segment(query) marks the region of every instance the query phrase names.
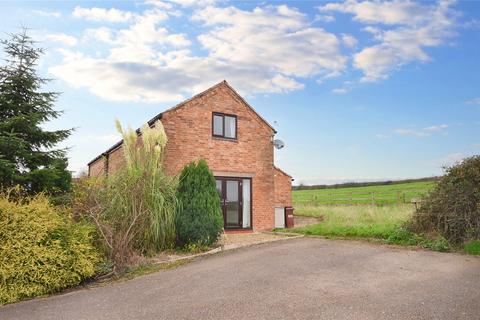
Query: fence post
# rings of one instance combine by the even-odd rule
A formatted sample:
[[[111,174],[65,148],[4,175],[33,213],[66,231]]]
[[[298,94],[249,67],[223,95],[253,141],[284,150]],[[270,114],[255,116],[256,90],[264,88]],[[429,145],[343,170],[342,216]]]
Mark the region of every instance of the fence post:
[[[375,204],[375,192],[371,192],[371,203],[373,207]]]
[[[353,205],[353,194],[351,191],[349,195],[350,197],[350,205]]]
[[[397,203],[400,204],[401,202],[401,195],[400,191],[397,191]]]

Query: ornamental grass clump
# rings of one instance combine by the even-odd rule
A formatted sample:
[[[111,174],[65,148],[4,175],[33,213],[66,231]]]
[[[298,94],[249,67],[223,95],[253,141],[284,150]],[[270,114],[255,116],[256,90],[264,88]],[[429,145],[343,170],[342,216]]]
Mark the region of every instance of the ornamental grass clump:
[[[119,271],[132,264],[142,255],[148,255],[174,246],[175,238],[175,214],[178,204],[176,194],[177,180],[165,174],[162,163],[164,150],[167,142],[167,138],[162,123],[158,120],[151,128],[147,125],[141,128],[141,140],[133,129],[124,130],[117,120],[117,128],[123,137],[123,147],[124,161],[123,166],[116,172],[105,177],[84,180],[79,182],[75,187],[76,191],[75,210],[80,216],[87,216],[97,227],[103,245],[109,256],[115,263],[115,271]]]
[[[20,188],[15,188],[0,193],[0,305],[17,301],[22,299],[58,291],[69,286],[77,285],[85,279],[93,276],[96,272],[96,268],[101,259],[101,255],[94,245],[95,227],[84,221],[74,222],[66,208],[53,206],[48,198],[43,193],[35,196],[25,196]]]

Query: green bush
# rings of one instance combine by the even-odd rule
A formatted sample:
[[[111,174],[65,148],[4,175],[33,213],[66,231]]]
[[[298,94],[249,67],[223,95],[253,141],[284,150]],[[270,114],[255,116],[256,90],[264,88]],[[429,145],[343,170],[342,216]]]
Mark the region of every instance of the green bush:
[[[13,302],[21,299],[54,292],[66,287],[79,284],[83,280],[95,274],[97,264],[100,260],[100,255],[92,243],[94,229],[92,225],[82,222],[74,223],[70,216],[60,208],[51,205],[48,198],[42,194],[29,198],[17,194],[13,196],[14,191],[9,191],[0,195],[0,304]]]
[[[223,228],[223,217],[220,205],[220,198],[216,189],[215,179],[208,166],[205,160],[201,160],[196,163],[193,162],[184,167],[181,173],[177,194],[180,204],[180,208],[176,218],[176,227],[178,239],[181,245],[195,244],[204,245],[210,245],[216,241]]]
[[[412,218],[410,229],[415,232],[420,233],[436,233],[440,234],[449,242],[455,245],[459,245],[470,239],[476,239],[480,238],[480,156],[475,156],[466,159],[461,163],[446,169],[446,173],[439,181],[435,188],[424,200],[422,205]]]
[[[467,254],[474,255],[480,255],[480,240],[471,240],[464,244],[464,249]]]
[[[448,241],[448,240],[441,236],[438,236],[432,239],[428,239],[428,238],[421,243],[420,244],[423,248],[427,248],[436,251],[442,252],[446,252],[450,250],[450,245]]]
[[[415,234],[407,229],[403,227],[400,227],[393,231],[390,235],[387,240],[388,243],[393,244],[412,246],[417,245],[422,239],[421,237]]]
[[[409,246],[418,246],[440,252],[445,252],[450,250],[450,245],[448,241],[443,237],[438,235],[432,234],[427,235],[423,234],[416,234],[411,231],[406,227],[402,226],[391,233],[387,240],[388,243],[393,244]]]

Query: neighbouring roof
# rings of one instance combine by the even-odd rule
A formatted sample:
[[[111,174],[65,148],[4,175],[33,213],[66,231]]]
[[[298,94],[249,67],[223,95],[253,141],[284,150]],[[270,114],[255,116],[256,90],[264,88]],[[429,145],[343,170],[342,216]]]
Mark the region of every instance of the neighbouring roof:
[[[223,85],[230,89],[246,106],[250,108],[253,113],[263,122],[276,133],[278,132],[259,114],[255,110],[251,105],[246,102],[244,98],[232,87],[228,84],[226,79],[215,85],[203,91],[184,101],[179,103],[173,107],[166,110],[158,114],[148,121],[147,124],[151,127],[156,121],[161,119],[163,114],[181,107],[187,103],[206,94],[222,85]],[[104,156],[105,156],[120,147],[123,143],[123,139],[122,139],[104,152],[99,155],[92,160],[87,164],[89,166],[96,161]],[[141,135],[140,128],[136,130],[138,135]],[[289,175],[287,174],[282,171],[284,174]]]
[[[287,176],[291,178],[292,178],[292,182],[293,180],[293,179],[292,176],[288,174],[287,173],[276,166],[274,166],[274,169]]]

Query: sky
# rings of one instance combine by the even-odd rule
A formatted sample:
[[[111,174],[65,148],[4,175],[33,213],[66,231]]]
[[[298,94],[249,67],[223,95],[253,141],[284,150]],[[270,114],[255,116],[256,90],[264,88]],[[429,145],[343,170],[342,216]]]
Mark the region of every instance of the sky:
[[[69,168],[77,174],[86,169],[88,162],[120,139],[114,123],[117,118],[126,126],[137,128],[155,115],[225,79],[278,131],[276,138],[285,141],[285,148],[275,151],[275,163],[294,177],[296,184],[330,184],[351,181],[370,181],[424,177],[442,174],[444,166],[453,164],[466,157],[480,153],[480,1],[474,1],[316,1],[243,1],[185,0],[149,1],[0,1],[0,39],[25,27],[45,52],[38,65],[40,75],[53,79],[44,89],[62,92],[55,108],[65,111],[61,117],[45,125],[47,129],[75,128],[75,132],[62,146],[69,147]]]

